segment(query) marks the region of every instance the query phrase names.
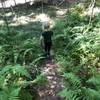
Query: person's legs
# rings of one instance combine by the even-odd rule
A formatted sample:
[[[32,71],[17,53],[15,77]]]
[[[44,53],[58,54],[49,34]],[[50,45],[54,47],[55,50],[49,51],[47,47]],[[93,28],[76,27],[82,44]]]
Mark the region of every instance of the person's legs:
[[[49,44],[45,43],[45,47],[44,48],[45,52],[45,56],[47,56],[48,52],[48,45]]]
[[[45,53],[46,58],[47,57],[50,56],[50,52],[52,44],[50,41],[49,43],[45,43],[45,49],[44,47]]]
[[[51,44],[52,46],[51,41],[49,44],[48,42],[47,49],[47,55],[50,56]]]

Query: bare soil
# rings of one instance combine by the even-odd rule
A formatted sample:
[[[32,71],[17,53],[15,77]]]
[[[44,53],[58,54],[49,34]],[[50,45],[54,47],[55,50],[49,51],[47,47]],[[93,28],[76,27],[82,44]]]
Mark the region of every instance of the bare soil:
[[[42,87],[41,86],[38,90],[38,93],[40,97],[39,96],[39,100],[63,100],[56,94],[63,89],[63,85],[60,77],[57,71],[58,67],[52,60],[53,59],[46,59],[43,64],[42,66],[42,70],[41,70],[44,75],[46,75],[48,83],[46,86]]]

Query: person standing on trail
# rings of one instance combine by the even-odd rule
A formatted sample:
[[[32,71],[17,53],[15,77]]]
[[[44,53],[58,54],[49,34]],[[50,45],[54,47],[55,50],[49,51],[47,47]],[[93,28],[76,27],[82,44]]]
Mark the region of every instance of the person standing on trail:
[[[46,21],[43,25],[43,30],[42,34],[40,38],[41,42],[41,45],[44,50],[44,54],[45,52],[44,56],[49,57],[50,57],[50,53],[52,44],[52,40],[53,32],[49,30],[50,28],[50,24],[47,22]]]

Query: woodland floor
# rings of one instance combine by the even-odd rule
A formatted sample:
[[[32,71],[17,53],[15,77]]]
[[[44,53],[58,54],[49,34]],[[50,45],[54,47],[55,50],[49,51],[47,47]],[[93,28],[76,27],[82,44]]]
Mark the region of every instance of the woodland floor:
[[[42,73],[47,77],[47,81],[48,81],[47,85],[39,88],[38,91],[39,97],[40,95],[39,100],[62,100],[58,95],[57,97],[57,93],[61,90],[62,90],[63,86],[63,84],[62,84],[60,76],[59,76],[57,71],[58,67],[53,61],[52,59],[45,59],[41,68]]]

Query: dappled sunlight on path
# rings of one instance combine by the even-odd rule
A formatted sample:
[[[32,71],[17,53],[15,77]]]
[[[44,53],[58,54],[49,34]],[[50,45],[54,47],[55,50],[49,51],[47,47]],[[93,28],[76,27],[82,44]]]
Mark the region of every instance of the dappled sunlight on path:
[[[57,96],[57,94],[63,87],[60,76],[59,76],[57,72],[57,67],[58,69],[57,65],[53,63],[52,59],[46,59],[43,64],[42,68],[42,72],[45,76],[46,75],[48,83],[45,87],[41,87],[38,91],[40,97],[39,100],[61,100],[61,98]]]

